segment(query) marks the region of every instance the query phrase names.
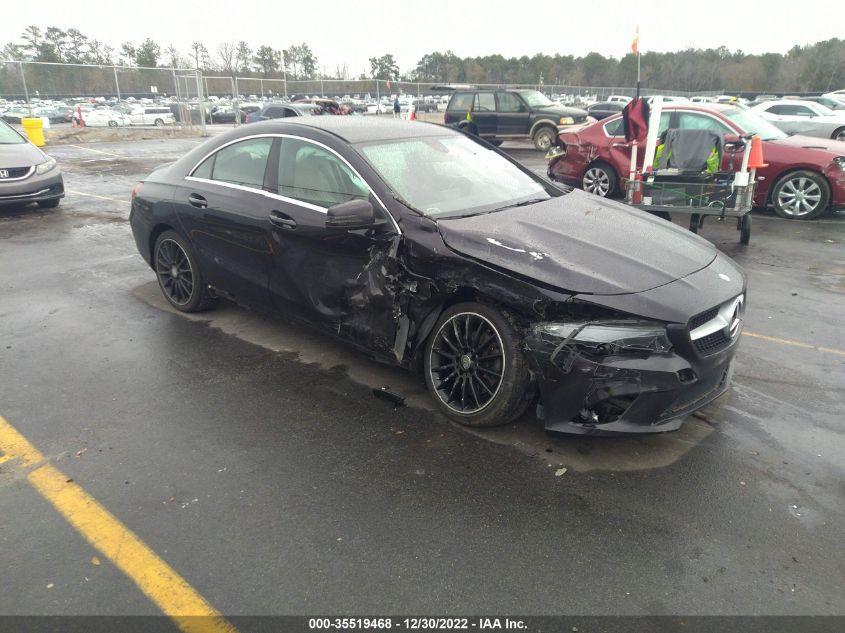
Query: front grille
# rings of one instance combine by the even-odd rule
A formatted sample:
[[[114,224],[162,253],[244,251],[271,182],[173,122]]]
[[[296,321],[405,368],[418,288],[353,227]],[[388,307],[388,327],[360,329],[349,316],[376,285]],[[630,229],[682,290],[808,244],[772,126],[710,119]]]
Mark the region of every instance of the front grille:
[[[0,182],[5,179],[9,179],[20,178],[28,174],[32,167],[18,167],[16,168],[4,168],[0,169],[0,171],[4,171],[9,173],[4,178],[0,178]]]
[[[692,342],[699,353],[705,355],[717,352],[726,347],[730,344],[731,340],[724,330],[719,330]]]
[[[700,326],[716,317],[718,313],[719,307],[717,306],[704,312],[692,317],[689,322],[689,331],[691,332]]]

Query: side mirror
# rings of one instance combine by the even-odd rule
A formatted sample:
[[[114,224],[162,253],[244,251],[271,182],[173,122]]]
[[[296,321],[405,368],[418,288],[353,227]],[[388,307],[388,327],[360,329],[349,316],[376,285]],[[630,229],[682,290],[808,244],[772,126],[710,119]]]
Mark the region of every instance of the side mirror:
[[[375,216],[373,206],[369,201],[356,199],[331,206],[327,209],[326,228],[328,229],[349,231],[354,230],[372,228],[375,224]]]
[[[736,135],[726,134],[724,137],[724,145],[726,149],[734,149],[739,148],[744,146],[745,144],[744,140],[740,137]]]

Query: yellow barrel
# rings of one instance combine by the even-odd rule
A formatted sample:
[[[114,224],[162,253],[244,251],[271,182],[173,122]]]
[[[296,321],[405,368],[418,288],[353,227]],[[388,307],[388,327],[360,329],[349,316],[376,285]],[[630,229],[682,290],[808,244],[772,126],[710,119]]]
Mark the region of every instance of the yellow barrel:
[[[31,143],[39,147],[45,146],[45,139],[43,131],[43,122],[41,118],[23,118],[21,122],[25,132]]]

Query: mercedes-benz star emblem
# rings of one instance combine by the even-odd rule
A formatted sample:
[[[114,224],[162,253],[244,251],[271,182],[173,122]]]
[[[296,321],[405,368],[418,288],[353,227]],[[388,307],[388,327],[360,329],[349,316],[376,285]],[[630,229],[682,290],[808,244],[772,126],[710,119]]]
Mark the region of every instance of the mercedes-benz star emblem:
[[[739,333],[741,328],[743,312],[743,305],[744,297],[742,295],[736,299],[733,306],[732,315],[727,327],[727,333],[730,339],[735,339]]]

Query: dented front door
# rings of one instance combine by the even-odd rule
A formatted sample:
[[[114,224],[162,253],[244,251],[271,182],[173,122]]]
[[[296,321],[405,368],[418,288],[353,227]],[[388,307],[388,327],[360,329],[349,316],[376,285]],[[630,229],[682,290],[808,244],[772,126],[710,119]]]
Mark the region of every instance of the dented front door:
[[[381,341],[378,346],[392,345],[394,327],[391,321],[380,318],[376,313],[393,312],[375,301],[363,299],[384,290],[368,269],[373,259],[390,249],[391,241],[384,233],[326,230],[325,223],[328,207],[354,199],[368,199],[376,205],[368,186],[333,149],[305,139],[286,137],[277,141],[277,157],[274,204],[270,217],[274,264],[270,276],[270,291],[275,305],[284,312],[293,308],[303,316],[344,336],[371,346],[373,341]]]

